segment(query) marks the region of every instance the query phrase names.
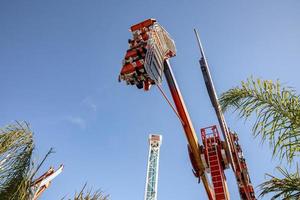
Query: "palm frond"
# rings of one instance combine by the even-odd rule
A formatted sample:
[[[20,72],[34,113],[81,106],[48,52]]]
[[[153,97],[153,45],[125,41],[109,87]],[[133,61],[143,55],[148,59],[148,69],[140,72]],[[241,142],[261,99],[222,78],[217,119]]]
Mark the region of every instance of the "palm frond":
[[[86,185],[88,184],[85,184],[81,190],[80,193],[76,194],[75,193],[74,200],[109,200],[109,195],[104,195],[102,191],[100,190],[98,190],[94,192],[91,191],[93,190],[86,190]]]
[[[0,130],[0,199],[28,199],[28,194],[27,189],[31,182],[28,179],[28,175],[30,170],[31,162],[31,158],[34,147],[33,139],[33,135],[27,123],[25,122],[20,123],[16,122],[16,123],[8,126]]]
[[[283,178],[278,178],[272,175],[268,174],[267,175],[269,179],[265,182],[260,185],[259,186],[261,191],[260,196],[261,197],[265,196],[267,194],[271,193],[275,193],[271,199],[272,200],[280,199],[281,200],[299,200],[300,198],[300,176],[298,168],[296,172],[294,173],[289,173],[285,168],[285,170],[279,167],[277,168],[281,175],[283,175]]]
[[[295,155],[299,155],[300,149],[300,97],[294,93],[296,92],[289,88],[281,87],[279,81],[273,82],[269,80],[263,80],[250,78],[243,82],[241,86],[229,90],[222,94],[220,98],[220,103],[224,111],[231,107],[235,109],[233,110],[239,112],[240,117],[247,119],[254,113],[257,115],[257,119],[253,127],[253,132],[255,136],[259,135],[262,137],[262,141],[268,140],[273,150],[273,155],[279,155],[280,159],[286,158],[290,163]]]

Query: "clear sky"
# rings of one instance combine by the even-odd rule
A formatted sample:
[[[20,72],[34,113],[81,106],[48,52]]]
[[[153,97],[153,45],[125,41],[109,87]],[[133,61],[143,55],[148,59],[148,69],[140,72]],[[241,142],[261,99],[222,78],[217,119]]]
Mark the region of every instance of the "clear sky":
[[[66,195],[71,196],[83,186],[85,182],[94,188],[100,188],[110,195],[112,200],[143,200],[144,193],[148,147],[148,133],[158,133],[163,135],[163,143],[161,148],[158,199],[162,200],[193,199],[206,199],[203,187],[193,176],[186,146],[186,141],[181,125],[156,88],[146,92],[118,83],[117,79],[123,57],[127,48],[127,39],[131,37],[128,30],[131,25],[151,17],[157,19],[173,37],[177,46],[177,56],[171,60],[172,66],[198,135],[200,128],[217,123],[215,116],[206,91],[198,63],[199,55],[193,31],[194,26],[199,29],[218,94],[223,92],[251,76],[273,80],[280,79],[282,83],[295,88],[299,94],[300,88],[299,70],[300,64],[300,0],[231,0],[227,1],[207,0],[185,0],[179,1],[163,0],[143,1],[89,0],[14,1],[2,0],[0,4],[0,127],[17,120],[25,120],[29,122],[35,134],[36,150],[34,158],[39,161],[51,146],[57,151],[47,161],[44,169],[51,165],[65,164],[65,170],[44,194],[41,199],[49,200],[60,199]],[[240,139],[249,168],[252,181],[255,187],[264,180],[264,172],[274,173],[274,168],[279,164],[277,159],[271,159],[271,152],[266,144],[262,144],[250,134],[253,121],[238,120],[236,114],[226,113],[227,122],[232,129],[239,133]],[[228,170],[227,174],[230,191],[233,200],[239,199],[232,172]],[[168,91],[165,81],[162,86]]]

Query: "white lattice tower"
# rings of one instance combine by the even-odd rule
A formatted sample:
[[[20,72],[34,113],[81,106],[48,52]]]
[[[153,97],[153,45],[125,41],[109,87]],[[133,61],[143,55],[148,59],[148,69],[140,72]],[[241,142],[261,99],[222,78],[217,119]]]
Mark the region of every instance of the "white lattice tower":
[[[145,196],[144,200],[157,200],[157,190],[158,176],[159,160],[159,156],[160,148],[162,141],[162,136],[160,135],[150,135],[149,138],[149,145],[150,143],[149,150],[148,161],[147,172],[146,185],[145,192]]]

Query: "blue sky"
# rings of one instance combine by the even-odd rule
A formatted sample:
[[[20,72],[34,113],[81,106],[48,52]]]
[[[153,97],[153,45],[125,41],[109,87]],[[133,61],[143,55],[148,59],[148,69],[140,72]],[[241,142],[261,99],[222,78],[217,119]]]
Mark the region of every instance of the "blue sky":
[[[65,167],[63,174],[56,178],[51,186],[41,198],[46,200],[59,199],[66,195],[72,196],[86,182],[93,188],[100,188],[116,200],[141,200],[144,194],[148,148],[147,138],[150,133],[158,133],[163,135],[163,143],[161,148],[158,198],[162,200],[179,199],[206,199],[203,187],[193,176],[186,148],[186,141],[180,123],[157,89],[153,88],[150,92],[144,92],[117,82],[122,60],[127,48],[127,39],[131,37],[128,30],[131,25],[151,17],[157,19],[168,31],[176,42],[177,56],[170,61],[198,135],[200,128],[218,123],[208,97],[198,63],[199,55],[193,31],[194,26],[199,29],[218,94],[237,85],[251,75],[265,79],[279,80],[286,85],[291,86],[300,91],[299,69],[300,35],[300,2],[296,0],[254,0],[206,1],[202,0],[178,1],[163,0],[145,1],[103,1],[99,0],[81,1],[77,0],[61,1],[14,1],[2,0],[0,4],[0,89],[1,93],[0,108],[0,127],[17,120],[25,120],[29,122],[35,134],[36,147],[35,160],[41,159],[51,146],[57,151],[49,158],[44,169],[64,163]],[[271,153],[267,144],[263,145],[251,135],[251,125],[254,120],[239,120],[236,114],[226,113],[227,122],[232,130],[238,132],[250,172],[252,181],[255,187],[264,180],[266,172],[272,173],[280,161],[271,158]],[[236,185],[232,173],[228,170],[227,175],[232,200],[238,199]],[[168,91],[165,81],[162,86]]]

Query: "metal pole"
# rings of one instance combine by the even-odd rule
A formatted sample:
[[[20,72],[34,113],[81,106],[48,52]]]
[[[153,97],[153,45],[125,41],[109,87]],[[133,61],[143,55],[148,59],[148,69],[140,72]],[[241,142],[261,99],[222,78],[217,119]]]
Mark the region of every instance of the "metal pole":
[[[220,105],[218,99],[216,92],[210,72],[209,68],[204,52],[198,33],[196,29],[194,29],[198,44],[200,50],[201,58],[199,61],[207,90],[212,104],[215,110],[218,120],[220,126],[225,140],[226,146],[227,155],[229,156],[229,160],[231,164],[233,170],[235,173],[236,169],[235,164],[233,160],[232,152],[233,146],[232,142],[226,122]]]

